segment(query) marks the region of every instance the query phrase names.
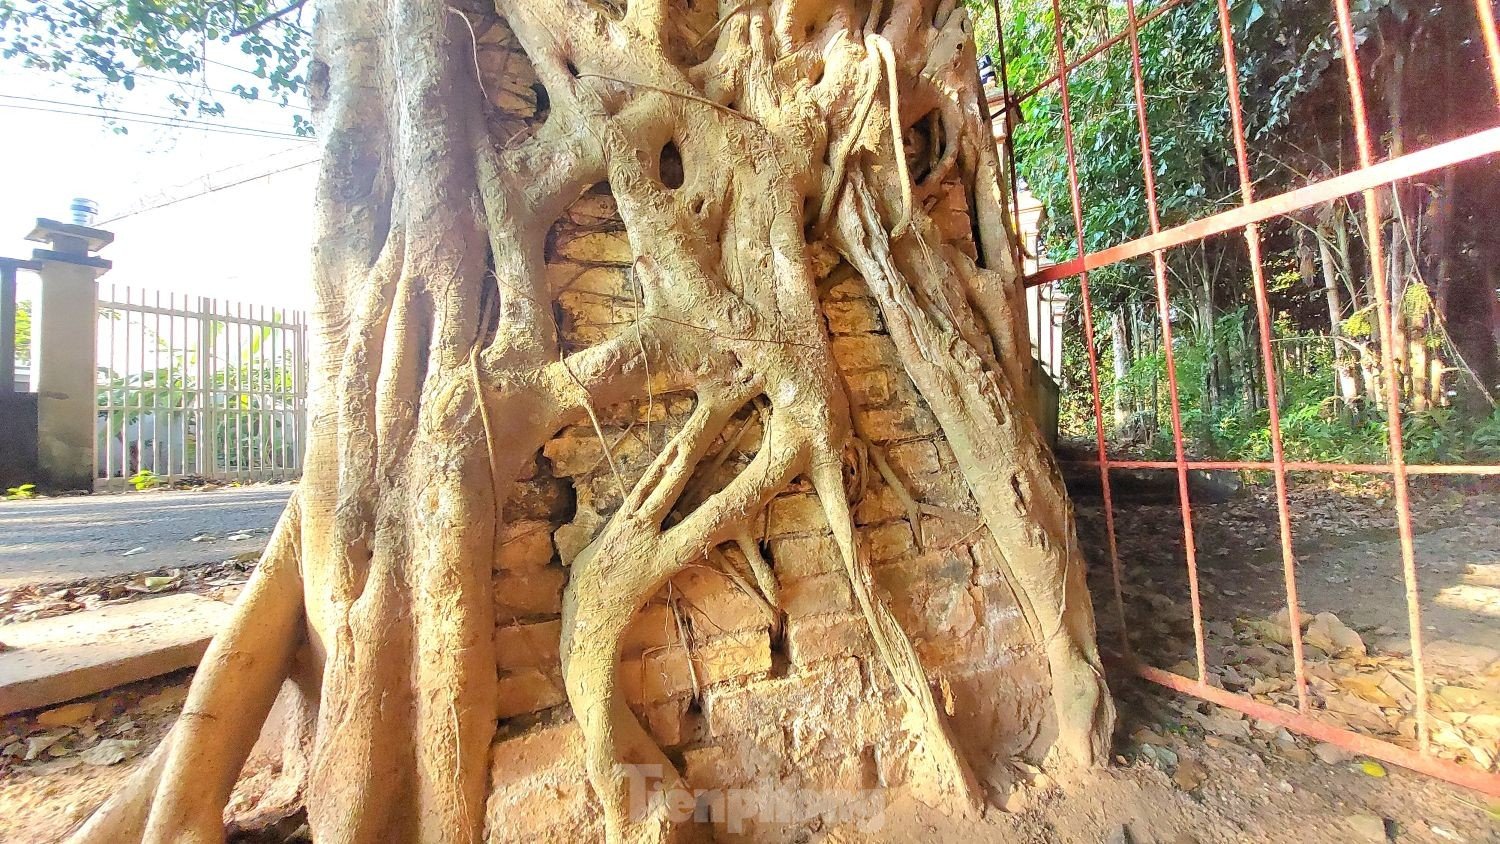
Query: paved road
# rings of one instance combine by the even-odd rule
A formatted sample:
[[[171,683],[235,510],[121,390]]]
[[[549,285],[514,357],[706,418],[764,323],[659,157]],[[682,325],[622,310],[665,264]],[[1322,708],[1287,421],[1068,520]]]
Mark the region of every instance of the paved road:
[[[150,570],[162,566],[183,566],[217,561],[263,547],[294,486],[286,484],[193,491],[159,491],[0,502],[0,589],[27,583],[62,581]],[[225,538],[238,532],[249,532],[251,537],[233,542]],[[216,537],[213,541],[190,542],[201,533]],[[126,556],[126,552],[139,548],[145,550]]]

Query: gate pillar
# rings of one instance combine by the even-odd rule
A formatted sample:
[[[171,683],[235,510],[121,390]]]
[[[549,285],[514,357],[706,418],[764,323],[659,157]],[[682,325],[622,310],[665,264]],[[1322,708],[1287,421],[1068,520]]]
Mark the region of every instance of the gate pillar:
[[[113,241],[113,233],[81,225],[40,219],[26,239],[48,245],[33,250],[33,262],[39,266],[40,294],[34,319],[33,361],[37,398],[37,449],[42,485],[53,490],[93,490],[96,408],[96,279],[111,267],[111,262],[93,254]]]

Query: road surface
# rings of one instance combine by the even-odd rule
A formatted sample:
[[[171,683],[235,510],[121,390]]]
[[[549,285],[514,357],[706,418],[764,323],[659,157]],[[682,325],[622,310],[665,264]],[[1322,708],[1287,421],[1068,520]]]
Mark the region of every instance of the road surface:
[[[156,491],[0,502],[0,589],[30,583],[65,581],[214,562],[263,547],[294,486],[293,484],[178,491]],[[248,534],[244,539],[231,540],[227,537]],[[193,543],[193,536],[211,537]]]

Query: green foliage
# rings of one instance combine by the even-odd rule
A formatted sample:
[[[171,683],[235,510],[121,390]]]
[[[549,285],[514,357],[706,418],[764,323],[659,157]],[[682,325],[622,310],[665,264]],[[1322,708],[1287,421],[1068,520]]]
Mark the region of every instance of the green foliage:
[[[206,383],[200,380],[197,351],[173,351],[166,365],[136,373],[119,373],[100,366],[96,381],[96,402],[102,416],[109,408],[106,437],[115,438],[144,417],[152,416],[168,429],[174,418],[187,425],[184,464],[194,465],[199,447],[206,447],[223,469],[253,468],[247,464],[257,456],[273,452],[290,454],[293,447],[295,418],[284,397],[294,392],[299,376],[292,351],[283,349],[277,355],[263,354],[274,329],[264,325],[251,333],[247,344],[237,349],[220,349]],[[226,331],[226,323],[215,321],[209,325],[209,343],[216,348]],[[168,352],[170,347],[160,338],[155,338],[160,352]]]
[[[31,302],[22,300],[17,302],[15,318],[15,336],[14,345],[17,361],[25,363],[30,361],[31,354],[32,321]]]
[[[36,489],[36,485],[31,483],[27,483],[18,486],[6,488],[4,500],[22,500],[31,499],[37,497]]]
[[[150,470],[142,468],[129,478],[128,481],[137,491],[142,491],[155,488],[161,484],[161,480],[155,473]]]
[[[264,99],[287,106],[303,90],[310,34],[298,21],[306,0],[289,4],[259,0],[27,0],[0,0],[0,58],[16,61],[25,66],[69,75],[78,90],[101,95],[135,89],[138,78],[161,78],[186,84],[167,96],[177,112],[199,116],[223,115],[225,108],[220,92],[250,100]],[[244,79],[224,91],[209,88],[202,79],[211,65],[241,71]],[[293,120],[298,134],[311,134],[311,125],[300,116]]]
[[[1377,464],[1390,461],[1387,422],[1380,408],[1366,408],[1360,413],[1341,407],[1336,395],[1334,349],[1325,336],[1289,334],[1285,322],[1275,331],[1277,345],[1306,345],[1300,366],[1284,365],[1280,371],[1282,398],[1279,408],[1284,454],[1289,461]],[[1184,434],[1189,454],[1200,459],[1271,461],[1270,413],[1266,408],[1246,406],[1237,385],[1230,398],[1214,407],[1203,387],[1209,352],[1198,337],[1179,338],[1175,351]],[[1474,416],[1446,406],[1403,413],[1403,447],[1408,463],[1500,463],[1500,407],[1488,415]],[[1166,387],[1164,354],[1151,354],[1136,360],[1124,382],[1116,384],[1106,371],[1101,373],[1106,404],[1118,388],[1135,397],[1158,395],[1144,454],[1151,459],[1172,459],[1175,452]],[[1068,399],[1072,406],[1064,414],[1064,429],[1071,438],[1092,439],[1091,411],[1084,389]],[[1227,326],[1245,315],[1232,313],[1221,320],[1219,337]]]

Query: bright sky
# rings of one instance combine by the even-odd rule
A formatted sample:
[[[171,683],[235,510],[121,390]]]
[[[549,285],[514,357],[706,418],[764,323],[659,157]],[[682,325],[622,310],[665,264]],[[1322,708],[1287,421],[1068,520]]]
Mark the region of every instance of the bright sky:
[[[318,144],[305,140],[260,137],[128,123],[128,134],[120,135],[101,117],[83,117],[14,108],[56,109],[46,101],[97,105],[97,99],[72,91],[69,81],[8,62],[0,66],[0,256],[28,258],[36,245],[23,240],[39,216],[69,222],[72,197],[87,197],[98,202],[101,222],[98,227],[114,232],[117,240],[100,254],[114,262],[114,269],[101,278],[101,284],[113,283],[285,307],[310,307],[309,275],[313,192]],[[228,112],[224,118],[203,118],[227,127],[244,126],[291,134],[293,112],[267,103],[249,103],[230,95],[219,95]],[[178,85],[141,79],[135,90],[108,104],[113,108],[152,114],[172,113],[166,98]],[[226,69],[211,68],[208,84],[227,91],[234,83],[253,84],[254,79]]]

